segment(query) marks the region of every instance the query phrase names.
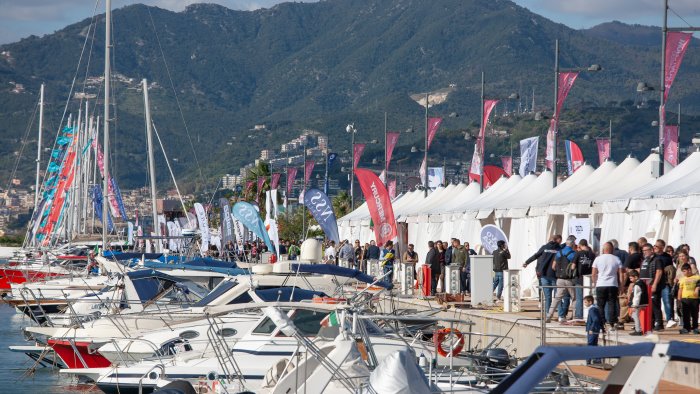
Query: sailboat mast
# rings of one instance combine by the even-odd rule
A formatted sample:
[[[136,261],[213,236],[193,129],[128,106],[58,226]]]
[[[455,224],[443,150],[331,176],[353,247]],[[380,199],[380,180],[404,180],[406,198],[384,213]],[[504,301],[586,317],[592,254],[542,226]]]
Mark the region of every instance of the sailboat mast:
[[[104,114],[103,137],[104,162],[103,183],[102,226],[102,238],[103,256],[108,247],[107,239],[109,218],[108,220],[109,211],[108,209],[109,199],[108,195],[109,185],[109,125],[110,109],[109,104],[110,94],[110,81],[111,77],[110,68],[111,36],[111,0],[106,0],[105,29],[105,50],[104,73]]]
[[[42,151],[42,130],[43,126],[44,104],[44,88],[45,86],[42,82],[40,89],[39,114],[39,121],[38,138],[37,147],[36,170],[35,188],[34,207],[35,211],[38,206],[38,202],[40,189],[39,185],[40,179],[40,171]]]
[[[158,237],[161,235],[158,220],[156,201],[157,196],[156,191],[155,168],[154,155],[152,136],[152,126],[148,93],[148,84],[146,79],[142,79],[142,84],[146,122],[148,153],[149,170],[151,193],[151,204],[155,236]],[[155,247],[155,252],[159,254],[162,244],[160,240],[156,240],[154,243]]]

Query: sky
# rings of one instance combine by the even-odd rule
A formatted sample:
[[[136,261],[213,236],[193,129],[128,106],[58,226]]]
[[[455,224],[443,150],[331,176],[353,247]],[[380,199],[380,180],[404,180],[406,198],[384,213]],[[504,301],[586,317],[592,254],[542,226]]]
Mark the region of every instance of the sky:
[[[588,28],[604,22],[616,20],[631,24],[653,25],[660,26],[662,22],[663,0],[513,0],[518,4],[550,19],[576,29]],[[0,44],[13,42],[33,34],[40,36],[53,32],[92,15],[96,0],[0,0]],[[283,1],[277,0],[149,0],[138,1],[113,0],[111,5],[115,8],[134,3],[143,3],[175,11],[182,11],[187,5],[204,2],[214,2],[232,9],[243,10],[251,10],[270,7]],[[677,27],[692,26],[700,26],[700,0],[670,0],[669,26]],[[103,4],[100,0],[99,13],[103,12]],[[307,2],[314,0],[303,0]]]

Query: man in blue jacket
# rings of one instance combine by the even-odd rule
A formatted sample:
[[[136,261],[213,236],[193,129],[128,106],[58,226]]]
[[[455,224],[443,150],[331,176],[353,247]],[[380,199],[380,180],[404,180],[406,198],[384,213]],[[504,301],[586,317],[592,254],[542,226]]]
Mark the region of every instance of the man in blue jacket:
[[[556,254],[561,248],[562,236],[560,235],[553,235],[548,243],[542,246],[536,253],[526,260],[522,267],[526,268],[531,262],[537,260],[536,273],[541,286],[556,286],[556,275],[552,264],[555,258]],[[553,287],[547,287],[543,289],[545,300],[545,304],[544,305],[545,311],[549,311],[552,301]]]

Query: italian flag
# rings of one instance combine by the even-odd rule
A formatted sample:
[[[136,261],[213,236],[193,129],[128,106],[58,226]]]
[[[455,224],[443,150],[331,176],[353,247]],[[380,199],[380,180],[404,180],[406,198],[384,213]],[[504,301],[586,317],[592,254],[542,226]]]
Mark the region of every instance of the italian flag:
[[[340,324],[340,319],[336,312],[332,312],[321,321],[320,324],[323,327],[332,327],[339,326]]]

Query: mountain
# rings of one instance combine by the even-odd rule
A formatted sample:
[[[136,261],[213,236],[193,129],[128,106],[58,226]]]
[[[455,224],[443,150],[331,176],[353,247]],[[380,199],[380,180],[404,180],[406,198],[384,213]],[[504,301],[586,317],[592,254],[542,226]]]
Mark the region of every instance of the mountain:
[[[661,42],[661,30],[659,27],[639,25],[639,24],[630,25],[618,21],[614,21],[600,24],[585,30],[586,34],[592,37],[596,37],[624,45],[650,47],[660,48]]]
[[[456,130],[472,130],[477,124],[482,70],[485,74],[486,96],[495,97],[519,91],[526,105],[535,91],[537,109],[551,114],[555,38],[560,40],[560,64],[562,68],[600,64],[603,72],[580,75],[567,100],[566,108],[604,108],[643,99],[635,95],[637,81],[658,85],[659,45],[646,38],[648,28],[615,24],[579,31],[551,21],[507,0],[330,0],[314,3],[287,3],[254,11],[235,11],[213,4],[194,4],[179,13],[137,4],[113,11],[114,72],[121,76],[114,86],[116,109],[113,131],[115,173],[125,187],[145,185],[145,146],[142,100],[137,84],[143,77],[156,85],[150,92],[153,117],[178,176],[191,188],[201,188],[223,173],[237,173],[239,167],[257,157],[261,148],[276,148],[308,127],[329,135],[332,149],[342,152],[350,143],[344,126],[354,121],[361,140],[379,139],[384,127],[384,111],[388,112],[388,129],[422,128],[424,111],[408,95],[453,86],[454,90],[444,103],[430,109],[433,114],[459,113],[460,117],[446,118],[442,128],[455,139],[435,146],[436,151],[464,161],[471,157],[471,149]],[[43,37],[32,36],[15,43],[0,46],[0,136],[8,143],[0,145],[0,179],[8,179],[15,159],[22,149],[22,136],[36,133],[28,125],[33,116],[40,82],[47,82],[48,101],[46,133],[56,133],[64,111],[77,115],[79,100],[65,100],[75,77],[74,91],[100,96],[101,86],[94,78],[103,74],[104,16],[100,14]],[[700,112],[700,58],[695,41],[688,51],[670,98],[669,109],[681,101],[685,112]],[[419,132],[411,139],[402,136],[399,155],[415,144],[421,147]],[[20,161],[20,175],[30,179],[32,158]],[[158,157],[158,176],[162,181],[170,178],[163,161]],[[547,122],[540,122],[526,130],[544,135]],[[250,132],[257,123],[268,126],[265,132]],[[465,150],[451,151],[456,143]]]

